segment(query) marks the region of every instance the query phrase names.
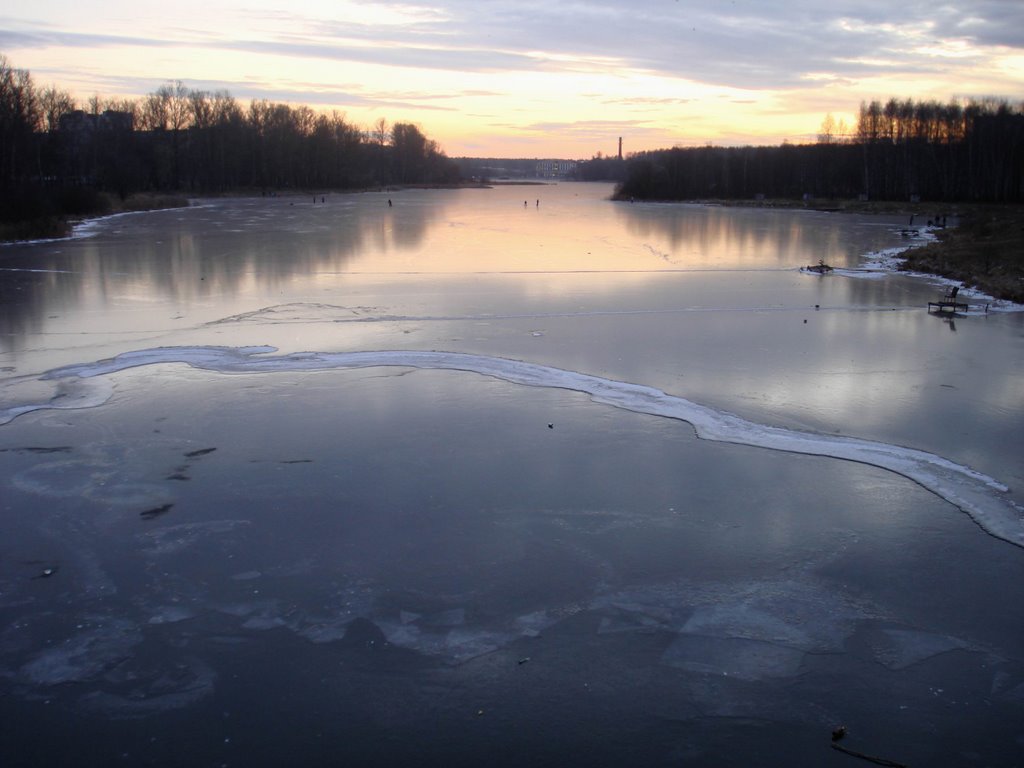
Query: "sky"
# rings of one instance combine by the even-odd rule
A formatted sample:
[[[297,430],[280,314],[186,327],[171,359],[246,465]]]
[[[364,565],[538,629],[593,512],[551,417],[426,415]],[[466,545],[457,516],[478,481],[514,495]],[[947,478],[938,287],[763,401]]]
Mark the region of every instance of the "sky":
[[[254,98],[341,112],[349,122],[368,129],[380,120],[415,123],[450,156],[583,158],[617,154],[619,136],[625,153],[676,146],[766,144],[813,141],[827,114],[853,128],[861,101],[903,98],[948,100],[991,97],[1024,102],[1024,0],[784,0],[407,0],[308,0],[286,3],[263,0],[34,0],[0,10],[0,52],[12,67],[29,70],[37,86],[57,85],[79,99],[141,97],[176,79],[192,89],[229,92],[244,105]]]

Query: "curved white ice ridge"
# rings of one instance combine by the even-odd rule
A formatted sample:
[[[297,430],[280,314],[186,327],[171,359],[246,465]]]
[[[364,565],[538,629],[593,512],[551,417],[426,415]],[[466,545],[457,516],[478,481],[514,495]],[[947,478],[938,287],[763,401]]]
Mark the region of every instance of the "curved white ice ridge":
[[[58,368],[43,374],[42,379],[92,378],[139,366],[184,362],[190,367],[223,373],[262,373],[390,366],[468,371],[527,386],[558,388],[587,393],[593,401],[634,412],[681,420],[691,424],[702,439],[840,459],[876,466],[910,479],[966,512],[985,532],[1024,548],[1024,510],[1004,495],[1008,489],[993,478],[932,453],[869,440],[796,431],[754,423],[727,412],[715,410],[650,387],[522,361],[462,353],[419,351],[308,352],[269,356],[277,349],[269,346],[247,347],[198,346],[155,348],[124,353],[112,359]],[[30,410],[55,406],[43,405],[20,405],[0,411],[0,424]]]

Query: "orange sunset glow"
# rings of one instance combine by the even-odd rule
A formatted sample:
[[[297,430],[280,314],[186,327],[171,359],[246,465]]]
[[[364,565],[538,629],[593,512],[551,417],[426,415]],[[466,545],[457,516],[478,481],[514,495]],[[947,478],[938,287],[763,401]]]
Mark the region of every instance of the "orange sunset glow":
[[[1002,2],[972,2],[963,10],[913,0],[900,4],[896,20],[890,3],[872,2],[766,4],[757,2],[585,2],[570,5],[534,2],[309,2],[287,7],[263,0],[245,4],[217,2],[154,3],[117,0],[99,6],[51,0],[10,8],[0,19],[0,49],[12,66],[29,70],[37,84],[64,87],[78,99],[139,97],[174,79],[193,89],[226,90],[238,100],[265,99],[343,113],[349,121],[368,127],[380,119],[417,123],[451,156],[584,158],[616,152],[619,135],[628,151],[703,144],[772,144],[813,140],[826,114],[852,130],[861,101],[893,97],[942,100],[995,96],[1015,101],[1024,97],[1024,6]]]

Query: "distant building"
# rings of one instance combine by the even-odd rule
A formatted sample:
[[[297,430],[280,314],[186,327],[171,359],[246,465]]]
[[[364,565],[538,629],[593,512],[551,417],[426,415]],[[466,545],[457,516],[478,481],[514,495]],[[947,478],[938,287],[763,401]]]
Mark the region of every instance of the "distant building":
[[[566,160],[539,160],[536,165],[536,174],[538,178],[549,178],[553,179],[566,178],[575,173],[577,164],[576,161]]]
[[[58,131],[69,133],[80,133],[91,132],[94,128],[94,116],[81,110],[76,110],[60,115],[58,123]]]
[[[106,110],[99,117],[97,126],[99,130],[107,130],[123,132],[131,132],[134,128],[134,122],[133,115],[129,112]]]
[[[58,123],[58,130],[63,132],[77,134],[90,134],[97,131],[131,132],[134,126],[132,113],[126,112],[107,110],[98,115],[80,110],[75,110],[60,116]]]
[[[81,110],[75,110],[59,116],[56,132],[62,158],[60,175],[53,180],[65,185],[91,185],[97,183],[96,175],[99,162],[108,162],[102,158],[119,155],[120,149],[133,135],[134,122],[132,113],[111,110],[107,110],[100,114],[95,114]]]

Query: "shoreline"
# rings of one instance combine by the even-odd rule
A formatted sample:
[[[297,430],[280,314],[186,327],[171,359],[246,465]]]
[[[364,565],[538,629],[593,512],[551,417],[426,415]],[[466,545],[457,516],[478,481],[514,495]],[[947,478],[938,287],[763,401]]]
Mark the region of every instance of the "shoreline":
[[[935,241],[908,250],[900,267],[905,272],[932,274],[956,283],[962,283],[965,289],[982,292],[1002,301],[1024,304],[1024,206],[973,206],[960,212],[958,226],[937,232]]]
[[[0,225],[0,246],[20,245],[61,241],[75,237],[75,230],[82,225],[120,215],[190,207],[191,203],[189,198],[180,195],[143,193],[131,195],[122,200],[104,192],[101,196],[102,203],[96,210],[83,214],[54,214],[42,218]]]
[[[902,246],[865,254],[861,269],[865,270],[865,275],[840,269],[835,272],[848,277],[872,277],[876,275],[903,275],[911,278],[930,282],[939,287],[960,286],[960,297],[972,299],[974,304],[985,305],[980,309],[971,308],[959,315],[973,315],[993,313],[1024,312],[1024,302],[1017,302],[995,296],[977,287],[966,285],[963,281],[935,273],[915,270],[907,267],[910,253],[915,250],[928,247],[933,243]]]

